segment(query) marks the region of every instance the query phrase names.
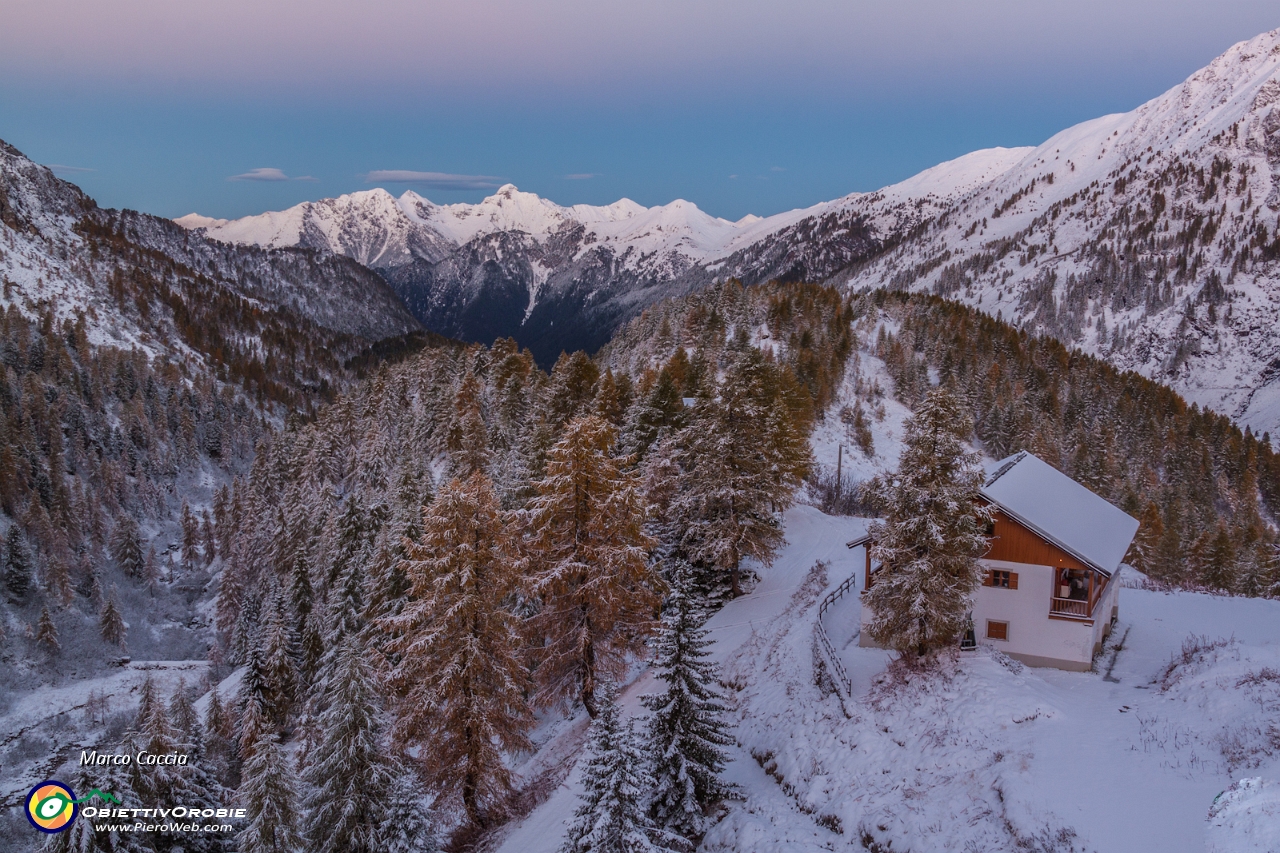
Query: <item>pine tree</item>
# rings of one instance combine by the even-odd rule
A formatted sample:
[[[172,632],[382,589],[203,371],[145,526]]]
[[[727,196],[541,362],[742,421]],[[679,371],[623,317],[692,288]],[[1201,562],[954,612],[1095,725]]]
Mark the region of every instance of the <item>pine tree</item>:
[[[61,648],[58,636],[58,632],[47,606],[44,606],[41,611],[34,639],[51,654],[57,654]]]
[[[66,560],[62,553],[52,553],[48,555],[45,574],[45,588],[59,606],[64,607],[70,604],[74,597],[74,590]]]
[[[1237,579],[1236,550],[1230,534],[1225,524],[1219,523],[1214,531],[1207,550],[1205,567],[1197,580],[1214,589],[1229,591],[1236,586]]]
[[[146,555],[143,566],[142,578],[154,595],[155,590],[160,579],[160,570],[154,547],[149,547]]]
[[[489,479],[477,471],[465,481],[452,480],[440,490],[424,514],[422,540],[409,547],[405,570],[412,584],[412,599],[401,614],[382,621],[391,636],[388,649],[399,661],[390,678],[397,697],[393,737],[399,743],[419,746],[429,782],[447,797],[460,796],[470,822],[481,827],[501,808],[511,789],[511,775],[502,754],[529,749],[526,734],[533,722],[524,697],[529,678],[520,655],[519,619],[504,605],[516,582],[515,544],[511,521],[500,509]]]
[[[143,577],[145,564],[141,535],[137,522],[127,514],[118,519],[111,541],[111,553],[119,568],[129,577],[138,578]]]
[[[699,397],[691,422],[673,437],[675,457],[679,465],[681,487],[671,501],[667,515],[677,545],[693,564],[715,570],[729,585],[732,596],[741,595],[741,562],[752,557],[768,567],[784,541],[781,518],[812,463],[805,435],[783,402],[776,377],[755,348],[745,347],[728,370],[716,398]]]
[[[234,786],[238,769],[236,759],[235,736],[235,727],[231,717],[223,703],[216,685],[210,692],[210,700],[204,720],[204,748],[210,770],[223,785]]]
[[[141,766],[135,763],[127,768],[130,789],[144,802],[175,802],[198,808],[208,808],[221,804],[222,788],[203,763],[196,731],[186,732],[171,716],[150,679],[144,685],[133,730],[124,735],[130,755],[142,751],[152,755],[180,753],[190,756],[186,766]],[[171,824],[160,824],[145,831],[141,839],[150,849],[167,850],[180,846],[195,853],[210,853],[221,846],[219,840],[209,836],[191,839],[168,828]],[[182,723],[198,729],[188,697],[179,693],[172,704],[183,718]],[[185,693],[185,685],[179,687]]]
[[[32,582],[32,559],[24,536],[17,524],[11,524],[6,535],[5,560],[3,580],[11,598],[16,601],[23,599],[29,590]]]
[[[168,714],[180,740],[186,744],[199,745],[203,739],[199,721],[184,679],[180,678],[170,702]]]
[[[97,831],[98,821],[79,817],[68,829],[46,837],[42,850],[46,853],[113,853],[118,850],[116,843],[119,839],[118,834],[104,830],[101,834]],[[101,777],[95,778],[90,776],[87,768],[78,768],[72,780],[72,791],[79,796],[84,796],[95,788],[100,788],[121,797],[119,789],[111,785]],[[95,807],[100,804],[94,800]]]
[[[381,729],[374,673],[368,662],[366,652],[354,637],[348,636],[335,656],[335,671],[329,681],[329,689],[322,698],[324,709],[317,718],[321,741],[309,755],[304,774],[311,792],[305,801],[309,850],[315,853],[379,853],[378,838],[384,804],[394,779],[381,751]],[[333,796],[332,784],[339,779],[345,790],[342,797]]]
[[[538,495],[529,512],[529,550],[536,573],[533,588],[542,605],[530,623],[543,644],[536,672],[539,684],[538,701],[546,706],[579,699],[593,717],[597,711],[593,693],[598,677],[619,678],[624,674],[628,653],[638,653],[655,625],[653,615],[659,604],[661,581],[649,567],[648,550],[657,544],[644,532],[645,510],[636,473],[623,470],[621,461],[608,455],[617,435],[611,425],[599,417],[589,416],[572,419],[548,455],[545,478],[537,484]]]
[[[203,563],[207,566],[217,557],[217,538],[214,523],[209,510],[205,509],[201,513],[200,532],[200,537],[203,549]]]
[[[430,795],[412,771],[403,770],[396,775],[386,802],[385,814],[378,842],[379,853],[437,853],[440,845],[429,808]]]
[[[659,371],[656,381],[646,396],[629,409],[626,423],[620,439],[620,445],[625,453],[639,457],[643,457],[663,433],[674,433],[684,425],[685,413],[680,391],[670,371],[665,367]]]
[[[99,624],[101,635],[106,642],[124,649],[125,645],[127,627],[120,612],[115,588],[113,587],[111,593],[106,599],[100,612]]]
[[[718,777],[726,762],[724,747],[732,743],[723,718],[725,707],[716,686],[716,666],[707,659],[707,631],[700,626],[704,615],[686,593],[692,576],[686,563],[675,571],[653,662],[659,680],[668,685],[662,693],[643,697],[644,704],[653,714],[649,721],[649,748],[653,757],[654,785],[651,812],[657,823],[693,840],[706,830],[706,813],[728,794],[728,786]]]
[[[271,686],[266,683],[261,654],[256,645],[248,651],[239,692],[237,705],[239,724],[236,733],[238,751],[243,761],[253,753],[254,746],[264,734],[274,730],[271,723]]]
[[[293,646],[292,635],[286,620],[283,596],[277,591],[271,597],[268,611],[259,635],[259,640],[262,650],[263,680],[268,692],[267,718],[279,729],[286,725],[295,704],[300,687],[296,663],[292,653]]]
[[[646,798],[653,785],[645,770],[645,761],[632,726],[623,722],[620,718],[612,682],[605,681],[599,686],[598,713],[592,722],[588,736],[588,748],[583,778],[584,792],[559,853],[651,853],[675,848],[671,835],[655,826],[646,811]]]
[[[247,811],[248,822],[236,837],[238,853],[300,853],[309,849],[299,828],[298,798],[288,756],[280,746],[278,733],[268,728],[257,739],[243,767],[243,780],[237,796],[238,800]]]
[[[454,398],[453,420],[449,428],[447,443],[453,463],[453,470],[459,479],[465,479],[476,471],[487,471],[490,458],[488,431],[483,417],[481,401],[482,386],[475,374],[467,374]]]
[[[333,545],[333,558],[326,579],[325,592],[333,587],[340,578],[350,574],[353,568],[362,568],[368,543],[368,519],[361,503],[355,495],[349,495],[342,505],[342,512],[336,522]]]
[[[982,572],[978,559],[989,546],[983,530],[993,511],[977,499],[984,477],[977,454],[965,450],[963,443],[972,430],[972,420],[957,398],[942,387],[928,392],[914,415],[906,424],[903,449],[897,473],[876,478],[869,483],[868,496],[884,508],[885,518],[868,529],[873,539],[872,558],[881,564],[863,604],[873,612],[867,629],[871,638],[903,654],[914,653],[920,656],[954,644],[966,628],[973,593],[981,582]]]
[[[184,572],[193,572],[201,564],[201,558],[199,550],[201,540],[199,524],[189,505],[184,500],[182,508],[180,520],[182,532],[181,559]]]

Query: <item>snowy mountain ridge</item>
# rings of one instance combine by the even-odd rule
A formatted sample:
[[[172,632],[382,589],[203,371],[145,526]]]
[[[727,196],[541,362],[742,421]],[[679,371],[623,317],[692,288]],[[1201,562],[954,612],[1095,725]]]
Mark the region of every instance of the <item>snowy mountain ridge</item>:
[[[656,300],[689,292],[732,274],[748,279],[825,277],[880,250],[882,245],[946,209],[951,200],[1019,161],[1024,149],[989,149],[944,163],[895,186],[765,218],[749,216],[733,222],[710,216],[685,199],[648,209],[626,198],[606,206],[561,206],[508,184],[477,204],[438,205],[410,190],[396,198],[380,187],[236,220],[217,220],[191,213],[176,222],[219,241],[268,247],[298,246],[348,256],[380,271],[428,328],[461,338],[484,341],[514,335],[547,363],[562,349],[597,349],[616,326]]]
[[[624,199],[606,207],[562,207],[508,185],[476,205],[437,205],[411,191],[397,199],[377,189],[230,222],[187,216],[178,222],[217,239],[274,246],[299,245],[352,256],[379,269],[422,323],[445,334],[480,341],[512,335],[547,363],[562,349],[596,349],[617,325],[659,299],[691,292],[718,279],[832,281],[856,290],[884,287],[930,291],[962,301],[1173,385],[1191,400],[1223,412],[1261,432],[1280,427],[1280,334],[1272,320],[1280,308],[1280,29],[1240,42],[1182,83],[1130,112],[1105,116],[1068,128],[1037,147],[981,150],[934,167],[896,185],[764,218],[747,217],[735,223],[711,217],[684,200],[648,209]]]
[[[920,238],[894,248],[843,281],[856,290],[885,286],[931,291],[955,298],[1175,386],[1188,399],[1230,415],[1260,432],[1280,426],[1280,338],[1272,321],[1280,307],[1280,242],[1276,241],[1280,196],[1280,29],[1237,44],[1180,85],[1128,113],[1105,116],[1064,130],[1033,150],[997,178],[967,193]]]
[[[942,206],[957,195],[985,183],[1015,164],[1028,149],[995,148],[979,151],[934,167],[901,183],[870,193],[854,193],[837,200],[764,218],[750,215],[734,222],[711,216],[683,198],[649,209],[625,197],[607,206],[560,205],[507,184],[477,204],[437,204],[409,189],[397,198],[381,187],[233,220],[216,219],[193,213],[174,220],[180,225],[221,241],[273,248],[299,246],[347,255],[373,268],[400,266],[412,257],[438,260],[442,248],[454,248],[498,232],[522,232],[542,244],[555,233],[582,227],[587,238],[577,254],[600,242],[615,244],[634,266],[640,257],[674,253],[695,262],[710,262],[724,257],[805,218],[858,207],[877,212],[889,206],[917,201]]]

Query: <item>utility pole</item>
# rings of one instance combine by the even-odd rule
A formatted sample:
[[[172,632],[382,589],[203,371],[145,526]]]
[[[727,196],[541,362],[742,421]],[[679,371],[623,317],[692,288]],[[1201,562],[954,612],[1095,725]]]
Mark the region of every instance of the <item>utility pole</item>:
[[[836,482],[836,496],[838,502],[842,494],[841,490],[842,480],[842,458],[843,446],[841,443],[838,447],[837,473]]]

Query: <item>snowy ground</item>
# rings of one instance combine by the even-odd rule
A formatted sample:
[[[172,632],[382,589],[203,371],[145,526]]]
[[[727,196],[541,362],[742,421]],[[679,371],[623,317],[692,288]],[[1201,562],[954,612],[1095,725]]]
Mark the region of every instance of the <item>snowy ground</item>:
[[[81,748],[95,748],[112,741],[110,734],[118,735],[136,709],[139,689],[148,675],[152,678],[161,696],[167,701],[182,679],[188,687],[202,683],[208,667],[206,660],[189,661],[134,661],[98,677],[88,678],[60,687],[41,688],[17,698],[7,712],[0,716],[0,808],[20,804],[31,786],[51,776],[55,769],[78,754]]]
[[[886,677],[889,653],[857,647],[858,596],[845,596],[824,618],[854,683],[854,697],[847,704],[817,683],[813,632],[819,599],[861,567],[862,553],[844,546],[865,529],[862,520],[830,517],[803,505],[787,514],[788,544],[753,592],[723,608],[709,623],[733,707],[736,740],[728,775],[745,794],[703,840],[703,851],[857,850],[874,841],[887,850],[989,850],[1204,851],[1212,829],[1215,849],[1267,849],[1260,833],[1274,830],[1280,755],[1280,602],[1122,589],[1119,631],[1095,673],[1075,673],[1025,668],[984,647],[930,676]],[[491,850],[519,853],[555,852],[580,790],[575,767],[542,804],[491,840]],[[639,713],[638,696],[655,689],[651,677],[643,674],[623,695],[629,713]],[[1223,799],[1213,825],[1207,819],[1215,798],[1239,779],[1265,780]],[[580,720],[549,741],[581,739]]]

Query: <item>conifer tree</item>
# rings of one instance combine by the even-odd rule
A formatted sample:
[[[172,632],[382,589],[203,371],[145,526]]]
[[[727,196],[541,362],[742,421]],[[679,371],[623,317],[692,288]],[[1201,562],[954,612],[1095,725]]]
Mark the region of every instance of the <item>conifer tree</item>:
[[[61,649],[57,630],[47,606],[43,606],[35,634],[35,639],[48,653],[56,655]]]
[[[140,531],[137,522],[130,516],[124,513],[118,520],[111,541],[111,554],[117,565],[128,577],[141,578],[144,573],[144,554]]]
[[[459,796],[471,825],[484,826],[494,812],[500,811],[511,787],[511,775],[502,754],[529,749],[526,734],[533,722],[524,697],[529,678],[519,654],[521,643],[518,618],[504,606],[517,580],[511,520],[501,511],[489,480],[482,472],[474,472],[466,481],[452,480],[440,490],[424,514],[422,539],[407,550],[406,571],[412,584],[412,599],[401,614],[382,621],[391,636],[387,648],[399,660],[390,677],[397,695],[393,736],[399,744],[419,746],[427,779],[445,798]]]
[[[170,702],[168,714],[180,740],[185,743],[198,746],[203,740],[200,724],[184,679],[180,678]]]
[[[691,422],[673,438],[682,486],[671,501],[668,512],[676,545],[695,565],[712,568],[728,582],[732,596],[741,595],[741,562],[751,557],[768,566],[784,541],[780,518],[812,464],[807,440],[778,393],[778,383],[756,349],[747,347],[738,353],[720,386],[718,397],[699,397]]]
[[[213,520],[209,510],[202,510],[200,525],[200,535],[203,551],[203,563],[206,567],[217,557],[217,536]]]
[[[646,853],[674,849],[672,836],[654,825],[646,810],[646,799],[653,783],[646,772],[644,757],[632,726],[621,720],[612,683],[605,681],[600,685],[597,714],[588,732],[588,748],[583,778],[584,792],[559,853]]]
[[[216,685],[210,692],[210,700],[204,720],[204,749],[211,771],[222,785],[233,787],[236,777],[235,727],[230,714],[223,703]]]
[[[172,719],[153,682],[149,679],[144,684],[138,713],[133,730],[126,734],[125,739],[131,754],[143,751],[151,755],[165,755],[180,752],[189,756],[190,762],[185,766],[141,766],[135,763],[127,767],[129,787],[142,801],[183,803],[191,807],[211,807],[219,804],[221,793],[220,785],[203,764],[195,733],[188,735]],[[143,837],[152,850],[168,850],[179,844],[194,853],[205,853],[221,846],[213,835],[189,839],[171,829],[171,824],[157,824],[146,830]],[[193,712],[186,697],[175,697],[177,708],[189,724],[195,726]]]
[[[11,524],[6,535],[5,560],[3,580],[11,599],[22,600],[29,590],[32,582],[32,558],[23,534],[16,524]]]
[[[144,561],[142,578],[154,594],[157,585],[160,579],[160,570],[154,547],[149,547]]]
[[[289,761],[279,742],[279,734],[268,728],[256,740],[243,768],[243,781],[236,797],[246,810],[248,822],[235,838],[239,853],[301,853],[309,849],[299,826],[298,798]]]
[[[664,366],[659,372],[653,386],[645,396],[630,408],[620,440],[620,445],[625,453],[641,457],[645,455],[663,432],[674,433],[684,425],[685,416],[683,400],[680,391],[670,371]]]
[[[1203,583],[1211,588],[1230,592],[1236,585],[1237,578],[1236,549],[1226,525],[1220,522],[1214,531],[1208,545],[1205,562],[1199,576]]]
[[[355,495],[351,495],[343,502],[342,512],[336,522],[333,545],[333,557],[327,576],[326,591],[334,586],[340,578],[351,574],[352,568],[361,569],[365,557],[368,541],[368,519],[359,499]]]
[[[704,615],[687,593],[692,578],[687,563],[676,568],[657,643],[654,664],[657,678],[667,685],[662,693],[643,697],[644,705],[653,713],[649,721],[649,746],[653,759],[654,783],[651,812],[657,823],[693,840],[706,831],[706,812],[726,796],[729,787],[718,777],[726,762],[724,748],[732,743],[722,716],[726,710],[716,686],[716,666],[707,659],[708,633],[701,626]]]
[[[74,591],[66,559],[61,553],[50,553],[47,558],[45,577],[45,588],[59,606],[64,607],[70,604],[74,596]]]
[[[244,761],[252,754],[254,745],[263,734],[272,731],[271,720],[271,686],[266,683],[261,653],[255,644],[248,652],[239,692],[237,705],[239,724],[236,733],[238,753]]]
[[[116,853],[118,849],[119,833],[108,830],[99,833],[97,829],[98,821],[79,817],[67,830],[47,836],[42,849],[47,853]],[[115,787],[100,777],[91,777],[87,768],[78,768],[72,780],[72,790],[79,796],[84,796],[96,787],[110,792],[121,797],[120,787]]]
[[[624,674],[628,653],[638,653],[655,623],[653,615],[660,601],[661,581],[649,566],[648,551],[657,544],[644,531],[645,511],[637,473],[623,470],[621,461],[609,455],[617,434],[609,423],[594,415],[572,419],[548,455],[545,477],[537,484],[538,495],[530,506],[528,550],[535,573],[533,588],[542,605],[530,623],[542,643],[537,670],[539,703],[550,705],[579,699],[593,717],[596,713],[594,687],[601,676],[616,680]]]
[[[281,729],[285,726],[294,707],[299,689],[297,666],[292,653],[293,641],[286,619],[283,596],[277,591],[271,597],[268,611],[259,635],[262,652],[263,679],[267,692],[267,716],[274,726]]]
[[[374,674],[367,660],[367,654],[355,637],[347,636],[334,659],[335,670],[322,699],[324,709],[317,718],[321,741],[310,754],[304,772],[311,793],[305,800],[308,849],[314,853],[380,853],[379,834],[384,805],[394,778],[382,754],[381,727]],[[333,785],[339,781],[345,790],[341,797],[334,797]]]
[[[101,635],[105,641],[121,648],[125,648],[126,626],[119,608],[116,591],[113,586],[111,593],[106,599],[100,613],[99,624]]]
[[[396,775],[386,802],[385,814],[379,839],[379,853],[438,853],[439,842],[431,812],[428,808],[429,794],[413,771],[405,769]]]
[[[973,592],[981,584],[982,570],[978,559],[989,545],[983,530],[993,511],[977,499],[984,477],[977,454],[965,450],[963,443],[972,430],[971,417],[955,396],[942,387],[928,391],[913,417],[906,424],[903,449],[897,473],[876,478],[869,483],[868,495],[884,509],[885,518],[868,529],[873,539],[872,559],[881,563],[863,603],[873,614],[866,630],[877,641],[904,654],[912,653],[922,656],[955,643],[965,629]]]
[[[189,505],[184,501],[181,512],[180,521],[182,532],[181,559],[184,572],[192,572],[201,564],[200,547],[201,540],[199,524]]]
[[[468,374],[461,384],[454,400],[453,420],[449,429],[447,444],[453,463],[453,470],[459,479],[465,479],[476,471],[487,471],[490,458],[488,431],[483,417],[481,396],[483,387],[475,374]]]

